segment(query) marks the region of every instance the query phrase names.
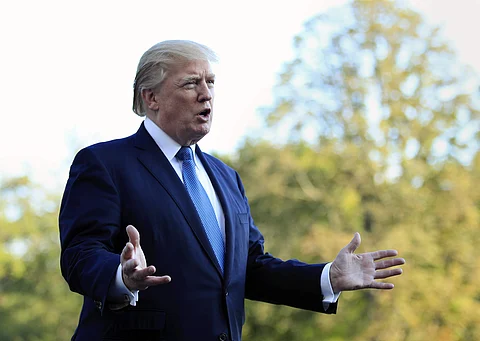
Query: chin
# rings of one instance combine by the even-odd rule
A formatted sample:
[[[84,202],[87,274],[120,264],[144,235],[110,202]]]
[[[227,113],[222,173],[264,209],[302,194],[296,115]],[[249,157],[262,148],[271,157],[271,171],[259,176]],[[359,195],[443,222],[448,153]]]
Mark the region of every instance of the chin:
[[[195,135],[200,139],[202,138],[210,132],[210,124],[206,125],[203,125],[197,129],[196,130]]]

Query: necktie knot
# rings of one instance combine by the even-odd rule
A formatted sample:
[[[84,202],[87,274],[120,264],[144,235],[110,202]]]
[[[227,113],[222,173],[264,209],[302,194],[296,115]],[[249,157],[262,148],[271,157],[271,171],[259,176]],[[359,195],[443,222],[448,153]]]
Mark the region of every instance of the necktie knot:
[[[191,148],[187,146],[182,146],[178,152],[177,152],[176,156],[179,160],[183,161],[192,160],[193,158],[193,153]]]

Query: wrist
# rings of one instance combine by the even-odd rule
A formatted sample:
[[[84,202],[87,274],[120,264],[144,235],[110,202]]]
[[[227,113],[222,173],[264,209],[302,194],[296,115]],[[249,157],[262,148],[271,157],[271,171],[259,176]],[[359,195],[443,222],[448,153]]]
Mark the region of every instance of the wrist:
[[[332,263],[331,267],[330,265],[329,274],[330,284],[334,293],[338,293],[342,291],[339,281],[339,277],[335,269],[335,267],[333,263]]]

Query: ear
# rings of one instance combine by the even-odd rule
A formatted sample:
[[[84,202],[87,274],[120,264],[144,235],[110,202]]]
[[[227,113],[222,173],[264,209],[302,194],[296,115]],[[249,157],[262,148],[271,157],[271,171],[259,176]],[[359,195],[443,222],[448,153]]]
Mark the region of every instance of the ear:
[[[143,100],[148,109],[149,109],[153,111],[158,111],[159,107],[159,103],[157,101],[157,97],[154,91],[155,90],[147,89],[143,89],[141,93],[142,97]]]

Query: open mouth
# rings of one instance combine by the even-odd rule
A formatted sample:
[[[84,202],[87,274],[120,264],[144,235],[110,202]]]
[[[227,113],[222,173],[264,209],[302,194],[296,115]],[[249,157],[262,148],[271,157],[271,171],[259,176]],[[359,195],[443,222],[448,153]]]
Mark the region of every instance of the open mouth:
[[[211,110],[212,109],[208,108],[199,113],[199,115],[205,117],[209,115],[211,111]]]

